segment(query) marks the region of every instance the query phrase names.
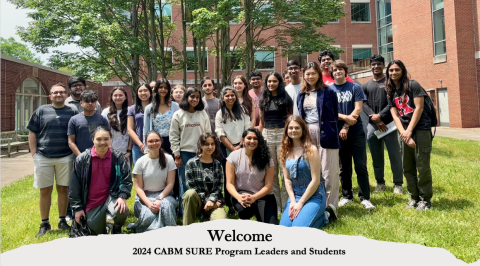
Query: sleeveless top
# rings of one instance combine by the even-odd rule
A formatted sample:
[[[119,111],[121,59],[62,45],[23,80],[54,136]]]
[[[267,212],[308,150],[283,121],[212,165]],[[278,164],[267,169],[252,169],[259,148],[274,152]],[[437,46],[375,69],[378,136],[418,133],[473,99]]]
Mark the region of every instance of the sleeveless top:
[[[312,180],[310,166],[308,162],[304,157],[304,153],[303,155],[296,159],[286,159],[286,167],[289,173],[289,175],[292,181],[293,190],[295,196],[302,196],[305,192],[308,186]],[[311,197],[318,196],[321,194],[320,186],[324,186],[324,181],[322,177],[320,177],[321,181],[319,186],[315,192]]]

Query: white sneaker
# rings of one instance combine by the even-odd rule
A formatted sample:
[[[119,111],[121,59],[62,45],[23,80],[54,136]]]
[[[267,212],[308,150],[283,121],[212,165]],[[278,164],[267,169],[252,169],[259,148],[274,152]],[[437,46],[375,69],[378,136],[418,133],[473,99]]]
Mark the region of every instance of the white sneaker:
[[[370,210],[375,209],[375,206],[369,201],[371,200],[365,200],[361,201],[361,203],[364,207],[365,209]]]
[[[353,200],[351,199],[346,198],[342,197],[339,202],[338,205],[340,207],[346,206],[347,205],[353,202]]]
[[[398,185],[395,185],[394,188],[394,194],[403,194],[403,190],[402,186]]]

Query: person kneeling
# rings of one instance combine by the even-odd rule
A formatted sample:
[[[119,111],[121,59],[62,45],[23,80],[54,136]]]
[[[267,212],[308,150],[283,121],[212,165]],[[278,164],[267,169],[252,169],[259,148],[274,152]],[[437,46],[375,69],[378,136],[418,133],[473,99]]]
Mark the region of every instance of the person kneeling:
[[[335,210],[332,204],[327,207],[327,211],[325,211],[326,200],[324,182],[321,176],[321,168],[319,152],[316,146],[312,145],[309,131],[306,123],[299,116],[293,115],[287,119],[283,135],[282,146],[280,153],[280,160],[285,178],[286,189],[289,197],[280,221],[280,225],[291,227],[307,227],[320,228],[327,224],[329,218],[335,219]]]
[[[225,209],[223,208],[224,200],[222,193],[223,183],[223,170],[219,161],[213,158],[218,156],[219,148],[219,141],[215,134],[211,133],[205,133],[200,136],[197,144],[198,148],[198,155],[187,162],[185,175],[186,179],[186,184],[189,189],[185,193],[182,198],[182,204],[184,209],[183,216],[183,225],[188,225],[194,222],[197,214],[203,214],[210,217],[210,220],[225,219],[227,216]]]
[[[121,233],[121,228],[127,219],[128,213],[128,209],[126,201],[131,195],[132,183],[129,164],[125,160],[124,154],[110,149],[112,136],[110,130],[102,126],[98,126],[93,133],[93,141],[94,145],[91,149],[87,149],[76,158],[74,163],[69,190],[69,198],[71,206],[73,210],[76,223],[81,224],[80,217],[86,217],[87,224],[94,234],[106,234],[106,218],[107,212],[112,216],[114,223],[112,233],[117,234]]]
[[[177,203],[173,196],[173,189],[175,182],[175,172],[177,168],[172,156],[163,152],[161,148],[162,142],[162,138],[158,132],[153,130],[146,133],[146,144],[148,148],[148,153],[140,158],[135,165],[133,170],[136,193],[134,208],[134,214],[138,219],[136,223],[127,225],[127,229],[133,230],[137,233],[161,228],[167,226],[176,226],[176,209]]]

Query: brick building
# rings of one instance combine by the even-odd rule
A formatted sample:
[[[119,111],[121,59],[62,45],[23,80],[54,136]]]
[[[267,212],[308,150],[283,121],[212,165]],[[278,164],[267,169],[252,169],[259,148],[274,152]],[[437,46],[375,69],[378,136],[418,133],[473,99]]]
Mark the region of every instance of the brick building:
[[[5,55],[1,55],[0,63],[1,65],[1,90],[0,101],[1,130],[2,132],[15,130],[20,131],[24,130],[33,112],[41,105],[49,103],[48,92],[52,85],[61,82],[67,85],[71,74],[66,72],[56,70],[20,59]],[[101,85],[90,82],[87,82],[87,88],[99,92],[99,100],[104,107],[108,103],[109,92],[103,92]]]
[[[403,1],[391,1],[391,21],[393,37],[393,57],[404,62],[412,79],[416,80],[429,92],[437,107],[440,125],[463,128],[480,127],[480,44],[479,29],[480,1],[429,0],[422,1],[407,0]],[[370,72],[354,74],[358,82],[362,83],[370,78]],[[387,2],[390,6],[390,1],[376,0],[381,4]]]

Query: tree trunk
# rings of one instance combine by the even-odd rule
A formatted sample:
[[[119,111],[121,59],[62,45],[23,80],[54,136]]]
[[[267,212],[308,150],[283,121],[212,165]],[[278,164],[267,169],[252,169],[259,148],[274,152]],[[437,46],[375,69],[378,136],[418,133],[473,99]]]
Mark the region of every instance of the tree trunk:
[[[246,29],[245,27],[246,41],[245,53],[246,59],[246,76],[248,81],[250,78],[250,74],[254,69],[254,67],[255,69],[253,57],[254,59],[253,38],[252,39],[253,32],[252,28],[253,29],[251,13],[254,5],[252,1],[253,0],[245,0],[245,21]]]
[[[150,0],[149,3],[149,7],[150,15],[149,19],[150,23],[150,35],[152,54],[151,62],[149,72],[149,77],[151,81],[153,80],[157,81],[157,46],[156,37],[155,8],[155,0]],[[161,8],[160,6],[160,10],[161,12]]]
[[[187,29],[186,20],[186,5],[185,0],[181,0],[181,9],[182,29],[183,42],[182,47],[182,63],[183,85],[187,87],[187,53],[186,49],[187,45],[187,37],[186,33]]]

